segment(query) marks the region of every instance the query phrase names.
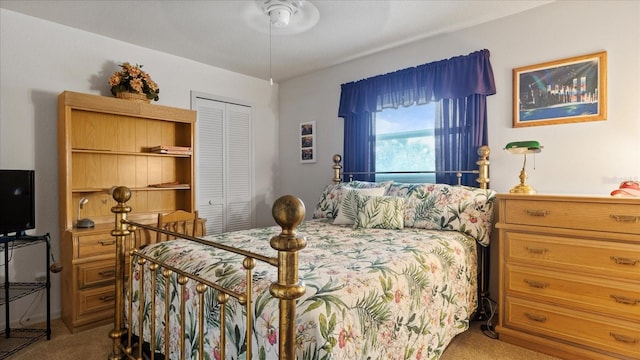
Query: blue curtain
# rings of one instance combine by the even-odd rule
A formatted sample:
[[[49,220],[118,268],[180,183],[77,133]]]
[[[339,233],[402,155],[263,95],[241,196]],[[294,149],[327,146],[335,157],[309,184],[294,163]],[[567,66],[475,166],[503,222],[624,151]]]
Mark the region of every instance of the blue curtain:
[[[369,174],[354,174],[352,180],[375,181],[375,174],[371,174],[375,171],[375,122],[372,113],[366,112],[358,115],[352,115],[345,118],[344,134],[343,171],[350,173],[360,172]]]
[[[457,184],[457,177],[454,171],[476,169],[477,165],[475,164],[478,159],[477,148],[488,143],[486,113],[486,96],[475,94],[462,99],[442,99],[440,103],[440,116],[436,118],[435,133],[436,171],[444,171],[436,174],[436,183]],[[471,186],[479,186],[476,182],[477,174],[463,174],[461,184]]]
[[[375,172],[375,134],[373,127],[373,113],[388,108],[394,108],[437,101],[441,103],[441,118],[436,127],[436,170],[457,170],[474,168],[477,147],[487,144],[486,125],[486,97],[496,93],[492,68],[489,59],[489,51],[485,49],[466,55],[429,63],[366,79],[341,85],[341,95],[338,116],[344,118],[344,150],[343,155],[345,172]],[[437,177],[439,182],[455,183],[455,177],[445,175]],[[464,184],[473,185],[474,181],[472,177],[465,177]],[[360,124],[362,120],[368,125]]]

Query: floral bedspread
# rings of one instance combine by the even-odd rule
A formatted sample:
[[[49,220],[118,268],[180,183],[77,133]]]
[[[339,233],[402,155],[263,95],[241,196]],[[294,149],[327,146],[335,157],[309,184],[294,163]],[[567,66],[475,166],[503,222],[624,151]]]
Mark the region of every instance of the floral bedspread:
[[[354,229],[350,226],[331,225],[330,221],[321,219],[303,222],[298,233],[306,237],[308,246],[299,253],[299,275],[307,291],[298,301],[297,310],[296,359],[437,359],[455,335],[468,329],[470,316],[477,306],[477,276],[476,241],[469,236],[458,232],[406,228],[402,230]],[[148,246],[142,250],[176,267],[240,290],[246,285],[241,256],[227,253],[183,240],[174,240]],[[268,286],[277,276],[276,268],[258,261],[254,271],[252,359],[278,359],[278,301],[269,294]],[[275,257],[277,252],[269,247],[269,239],[279,233],[279,226],[210,236],[205,238]],[[244,310],[236,301],[230,301],[227,306],[227,334],[226,359],[246,359],[245,334],[246,323]],[[219,307],[215,306],[215,295],[209,290],[205,298],[205,359],[219,359]],[[194,285],[189,283],[185,348],[187,358],[198,358],[198,328],[195,323],[199,300]],[[177,291],[171,293],[171,359],[179,358],[180,315]],[[164,352],[164,332],[158,324],[155,335],[157,352]],[[150,304],[146,300],[144,316],[145,341],[149,341]],[[164,322],[164,306],[157,305],[156,321]],[[165,300],[164,290],[156,292],[156,301],[162,305]],[[133,272],[134,290],[138,288],[139,268]],[[134,309],[138,308],[139,292],[133,290]],[[134,315],[134,329],[138,328],[138,317]],[[162,275],[157,274],[158,283],[162,284]],[[174,286],[177,281],[174,275],[171,280]]]

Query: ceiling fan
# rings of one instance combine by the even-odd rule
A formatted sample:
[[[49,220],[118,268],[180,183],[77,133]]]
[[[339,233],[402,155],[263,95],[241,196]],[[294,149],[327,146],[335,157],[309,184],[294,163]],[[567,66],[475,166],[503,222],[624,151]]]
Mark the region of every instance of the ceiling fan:
[[[318,23],[319,17],[318,9],[314,5],[308,1],[300,0],[256,0],[253,2],[249,2],[245,9],[243,16],[247,24],[253,29],[263,33],[268,33],[269,39],[269,82],[273,86],[272,67],[272,53],[271,39],[273,35],[291,35],[301,33],[310,29]]]
[[[245,7],[244,16],[245,22],[252,28],[263,33],[271,31],[273,35],[285,35],[298,34],[307,31],[316,25],[319,20],[319,11],[311,2],[303,0],[256,0],[251,2]],[[270,27],[266,22],[267,18],[270,22]]]

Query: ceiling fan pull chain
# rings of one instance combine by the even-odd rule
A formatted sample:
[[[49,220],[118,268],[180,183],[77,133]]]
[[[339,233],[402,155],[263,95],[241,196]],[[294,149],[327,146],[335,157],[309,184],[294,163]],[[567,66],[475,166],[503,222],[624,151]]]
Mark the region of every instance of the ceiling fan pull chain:
[[[269,75],[270,85],[273,86],[272,69],[272,27],[273,25],[271,19],[269,22]]]

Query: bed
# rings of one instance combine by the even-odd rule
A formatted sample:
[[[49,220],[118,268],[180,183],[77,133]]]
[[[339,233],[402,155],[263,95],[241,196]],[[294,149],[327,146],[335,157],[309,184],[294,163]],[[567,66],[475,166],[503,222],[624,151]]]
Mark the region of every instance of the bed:
[[[183,236],[179,239],[141,246],[135,236],[137,227],[171,234],[147,225],[129,222],[126,215],[132,210],[125,204],[131,194],[125,186],[114,190],[116,226],[112,233],[116,239],[116,309],[113,329],[109,335],[114,341],[111,358],[203,359],[438,359],[454,336],[466,330],[482,296],[483,270],[478,249],[489,245],[495,192],[488,190],[488,151],[485,147],[480,153],[479,168],[472,171],[478,175],[479,188],[438,184],[410,184],[391,182],[343,182],[338,162],[334,166],[334,183],[326,187],[313,211],[313,219],[304,221],[305,207],[299,199],[288,194],[274,202],[273,213],[277,226],[198,237]]]

